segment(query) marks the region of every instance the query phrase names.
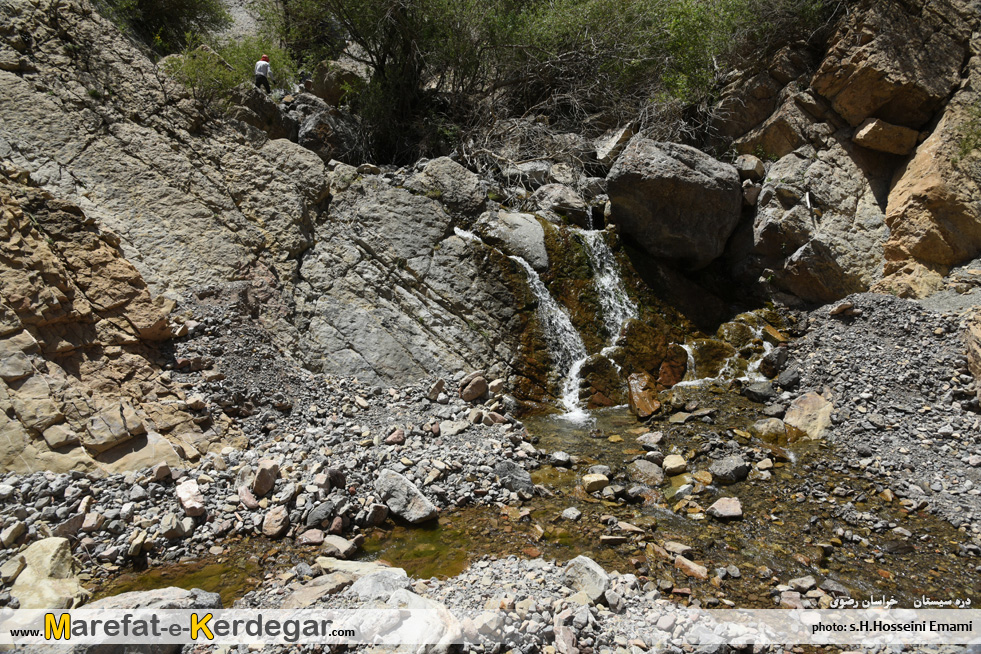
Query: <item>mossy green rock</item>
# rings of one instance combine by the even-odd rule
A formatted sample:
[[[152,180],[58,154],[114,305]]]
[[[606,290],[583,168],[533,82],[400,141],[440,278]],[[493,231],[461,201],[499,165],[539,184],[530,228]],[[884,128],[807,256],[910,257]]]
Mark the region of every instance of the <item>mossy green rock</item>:
[[[722,324],[718,329],[716,334],[717,338],[731,345],[738,350],[752,343],[756,336],[754,330],[745,324],[740,322],[728,322]]]
[[[657,377],[661,365],[666,357],[668,348],[666,327],[659,320],[655,323],[648,323],[635,319],[631,319],[626,322],[617,343],[617,349],[613,355],[614,359],[622,368],[622,373],[625,377],[636,372],[642,372],[651,374]]]
[[[706,378],[717,377],[725,366],[728,359],[735,357],[736,351],[730,344],[714,339],[696,339],[691,345],[695,368],[694,372],[697,378]]]

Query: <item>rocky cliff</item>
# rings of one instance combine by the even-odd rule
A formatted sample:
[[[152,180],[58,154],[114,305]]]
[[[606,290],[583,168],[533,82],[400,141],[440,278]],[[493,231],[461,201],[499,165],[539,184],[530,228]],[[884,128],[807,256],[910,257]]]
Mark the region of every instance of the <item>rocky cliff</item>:
[[[753,215],[730,245],[737,270],[749,278],[757,275],[774,287],[808,302],[827,302],[869,288],[916,298],[941,288],[949,268],[981,253],[981,201],[977,152],[960,152],[960,145],[979,103],[979,4],[957,0],[861,2],[844,17],[823,52],[794,45],[781,50],[765,70],[741,73],[727,88],[717,109],[717,130],[738,152],[769,160]]]
[[[493,183],[446,157],[395,170],[335,161],[355,147],[349,114],[308,93],[275,104],[261,94],[240,88],[233,108],[221,117],[200,104],[84,1],[10,0],[0,8],[0,159],[6,167],[11,240],[3,295],[12,315],[10,356],[12,397],[37,399],[32,407],[12,405],[8,428],[18,433],[8,461],[30,446],[55,460],[63,447],[83,455],[54,467],[107,466],[113,447],[162,434],[187,456],[205,452],[228,439],[227,427],[189,407],[179,391],[156,382],[169,360],[153,342],[171,335],[167,309],[227,290],[249,297],[249,314],[273,335],[278,345],[314,372],[355,376],[363,382],[407,382],[432,375],[482,368],[524,398],[555,394],[560,381],[528,275],[539,275],[566,309],[590,354],[618,339],[603,322],[584,243],[568,226],[615,226],[627,242],[636,269],[626,272],[644,324],[629,331],[651,357],[625,371],[659,379],[669,357],[673,384],[685,374],[678,342],[692,326],[650,297],[676,298],[690,318],[712,329],[738,311],[684,278],[701,269],[788,302],[828,302],[869,288],[913,297],[942,288],[948,269],[981,253],[980,155],[960,146],[977,122],[981,61],[977,5],[959,0],[915,0],[861,3],[841,19],[827,45],[787,45],[764,68],[735,74],[716,108],[717,143],[742,154],[733,167],[691,147],[657,142],[623,127],[592,143],[579,135],[547,133],[571,158],[504,165],[506,207]],[[597,369],[614,367],[594,360],[581,396],[617,401],[627,393],[624,378],[600,384]],[[60,368],[82,385],[87,409],[71,414],[72,384],[52,381]],[[91,419],[108,411],[122,417],[101,436]]]
[[[510,288],[502,283],[498,269],[487,265],[487,254],[466,244],[452,233],[462,218],[483,208],[486,190],[476,185],[474,176],[455,164],[439,168],[408,172],[397,180],[373,168],[329,170],[324,161],[335,150],[309,149],[280,136],[306,139],[322,123],[290,122],[265,100],[246,97],[227,119],[215,119],[85,2],[19,1],[4,3],[0,43],[0,159],[29,173],[31,182],[79,206],[89,219],[118,235],[120,252],[139,271],[153,295],[176,299],[187,290],[241,279],[249,282],[259,300],[259,319],[271,327],[282,345],[318,371],[351,374],[372,382],[418,376],[438,371],[497,366],[504,375],[515,355],[524,321],[513,322],[516,314],[534,315],[534,309],[513,298],[523,285],[518,276]],[[319,98],[304,96],[293,105],[299,117],[329,115]],[[398,187],[417,171],[416,191]]]
[[[153,299],[140,273],[121,254],[118,237],[96,226],[77,206],[25,185],[26,174],[0,176],[0,218],[4,235],[0,249],[0,379],[0,403],[4,412],[0,450],[0,468],[17,471],[52,470],[110,471],[144,467],[162,461],[176,464],[183,458],[195,459],[214,444],[227,445],[228,424],[202,411],[161,373],[167,358],[158,345],[184,328],[171,323],[167,315],[174,302]]]

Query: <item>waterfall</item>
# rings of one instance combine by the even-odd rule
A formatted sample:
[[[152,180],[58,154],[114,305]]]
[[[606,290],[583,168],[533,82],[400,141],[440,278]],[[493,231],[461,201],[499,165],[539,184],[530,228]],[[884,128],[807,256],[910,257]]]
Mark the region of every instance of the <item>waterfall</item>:
[[[587,415],[579,406],[578,396],[579,370],[588,357],[588,353],[582,340],[567,314],[553,298],[535,270],[526,260],[511,254],[509,258],[519,264],[526,272],[528,286],[538,301],[537,310],[543,333],[549,345],[549,351],[557,372],[563,380],[561,402],[566,411],[565,417],[579,421],[585,419]],[[454,233],[462,239],[486,245],[479,236],[455,226]]]
[[[604,323],[610,336],[610,346],[614,343],[627,320],[638,317],[638,308],[627,295],[617,262],[606,242],[603,230],[579,231],[583,236],[594,271],[594,281],[603,313]]]
[[[579,400],[580,370],[590,355],[581,338],[564,309],[555,301],[537,273],[527,261],[520,257],[512,255],[508,257],[519,264],[526,272],[528,285],[538,301],[538,316],[557,372],[563,380],[560,400],[565,412],[562,418],[575,422],[584,422],[590,416],[581,408]],[[594,273],[594,279],[603,315],[603,321],[610,335],[609,347],[614,343],[626,321],[638,315],[637,307],[627,296],[617,263],[600,230],[586,231],[576,229],[583,239]],[[459,228],[454,228],[455,235],[466,240],[483,243],[477,235]]]
[[[558,372],[564,379],[561,401],[569,416],[577,418],[586,416],[579,407],[578,394],[578,371],[589,355],[580,336],[566,313],[553,298],[535,270],[523,258],[516,256],[509,257],[526,270],[528,285],[538,301],[538,313],[544,335],[550,346],[550,352]]]
[[[753,332],[756,339],[761,340],[763,352],[750,361],[745,370],[740,373],[737,363],[741,358],[738,352],[728,359],[715,377],[697,377],[697,372],[695,368],[694,349],[690,342],[681,345],[688,354],[687,371],[684,380],[676,386],[700,386],[715,383],[734,381],[740,381],[746,383],[765,382],[770,380],[759,371],[763,358],[772,351],[773,345],[764,338],[764,330],[761,326],[748,325]]]
[[[606,355],[610,347],[614,344],[627,320],[638,317],[638,311],[636,306],[627,295],[616,259],[607,244],[603,230],[585,230],[573,229],[582,236],[594,273],[593,278],[601,308],[603,321],[610,336],[608,345],[601,353]],[[564,381],[562,401],[566,409],[565,419],[580,423],[589,417],[579,404],[579,389],[581,377],[581,369],[590,355],[583,349],[582,356],[572,363]]]

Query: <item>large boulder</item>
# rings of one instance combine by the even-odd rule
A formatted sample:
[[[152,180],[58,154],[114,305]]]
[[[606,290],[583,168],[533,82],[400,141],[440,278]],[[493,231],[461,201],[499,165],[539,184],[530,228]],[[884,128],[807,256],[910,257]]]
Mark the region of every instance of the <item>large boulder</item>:
[[[337,106],[343,101],[349,92],[357,92],[369,79],[370,73],[363,64],[359,64],[348,58],[342,58],[338,60],[324,60],[316,66],[312,75],[310,91],[331,106]]]
[[[972,10],[967,3],[957,0],[941,2],[887,0],[862,3],[860,10],[851,11],[832,39],[831,46],[811,83],[815,90],[830,100],[835,111],[856,127],[870,117],[879,117],[891,123],[916,129],[924,126],[943,105],[960,81],[960,73],[967,54],[972,30],[970,18]]]
[[[383,470],[379,475],[375,483],[375,489],[381,500],[388,506],[390,511],[399,517],[413,524],[423,523],[438,518],[438,511],[435,505],[424,496],[413,483],[401,474],[388,470]]]
[[[422,193],[439,201],[450,210],[470,215],[476,215],[482,211],[486,202],[486,193],[477,175],[448,157],[440,157],[427,163],[421,172],[417,173],[406,180],[405,187],[416,192]]]
[[[25,563],[25,567],[16,578],[10,591],[11,595],[19,600],[21,609],[69,609],[85,597],[85,593],[75,576],[75,568],[68,539],[53,537],[34,542],[21,553]]]
[[[609,576],[603,568],[595,561],[585,556],[580,555],[570,561],[566,566],[563,572],[563,579],[565,584],[574,590],[584,592],[591,602],[598,602],[611,587],[611,581]]]
[[[654,257],[676,260],[693,269],[702,268],[720,256],[740,217],[742,198],[739,176],[735,168],[689,146],[634,138],[614,165],[608,177],[608,190],[612,211],[612,221],[617,224],[622,232],[635,240]]]
[[[509,254],[523,258],[537,271],[542,272],[548,269],[549,259],[545,243],[545,231],[538,219],[532,214],[499,211],[495,213],[484,213],[480,218],[477,227],[481,235],[488,244],[499,247]]]
[[[295,120],[283,112],[278,104],[268,95],[251,84],[243,84],[233,91],[231,99],[232,105],[226,114],[231,118],[241,121],[266,133],[270,139],[286,139],[295,140],[297,136],[298,126]]]
[[[331,108],[309,113],[299,125],[297,141],[300,145],[314,152],[325,162],[335,159],[347,159],[357,148],[357,127],[353,118],[348,114],[339,110]]]

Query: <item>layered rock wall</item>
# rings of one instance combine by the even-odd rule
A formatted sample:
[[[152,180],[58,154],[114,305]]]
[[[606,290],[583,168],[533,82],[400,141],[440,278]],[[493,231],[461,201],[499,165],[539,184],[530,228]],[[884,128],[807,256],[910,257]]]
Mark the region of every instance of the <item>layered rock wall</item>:
[[[167,318],[173,302],[152,300],[147,286],[137,270],[121,255],[118,237],[100,229],[76,206],[3,175],[0,179],[0,306],[0,405],[3,409],[0,445],[0,469],[30,472],[39,467],[55,471],[80,470],[111,470],[148,466],[164,461],[174,464],[225,444],[226,426],[205,413],[191,410],[182,392],[168,383],[160,368],[167,361],[156,345],[182,329]]]
[[[981,25],[977,3],[954,0],[893,0],[861,3],[843,17],[822,56],[803,46],[781,50],[765,71],[738,79],[727,88],[718,107],[717,130],[732,139],[736,151],[760,155],[771,160],[760,193],[751,236],[734,239],[729,251],[736,270],[810,302],[828,302],[869,287],[906,296],[921,296],[938,289],[950,267],[981,254],[981,204],[978,192],[978,152],[962,151],[963,134],[971,129],[978,101],[979,48],[971,33]]]
[[[271,328],[281,345],[319,371],[354,375],[378,382],[498,365],[504,375],[518,348],[519,335],[511,318],[524,307],[512,295],[523,283],[519,275],[503,280],[486,253],[453,235],[454,225],[477,218],[486,201],[486,189],[458,164],[441,159],[412,178],[381,175],[373,165],[359,172],[347,165],[332,173],[325,162],[340,151],[325,142],[323,115],[336,111],[311,94],[291,100],[288,116],[264,98],[243,89],[238,105],[226,118],[217,119],[126,40],[84,0],[75,2],[13,0],[0,7],[0,161],[28,172],[31,182],[81,207],[88,219],[119,236],[119,249],[142,276],[153,295],[176,298],[191,289],[237,281],[248,281],[260,302],[257,317]]]

